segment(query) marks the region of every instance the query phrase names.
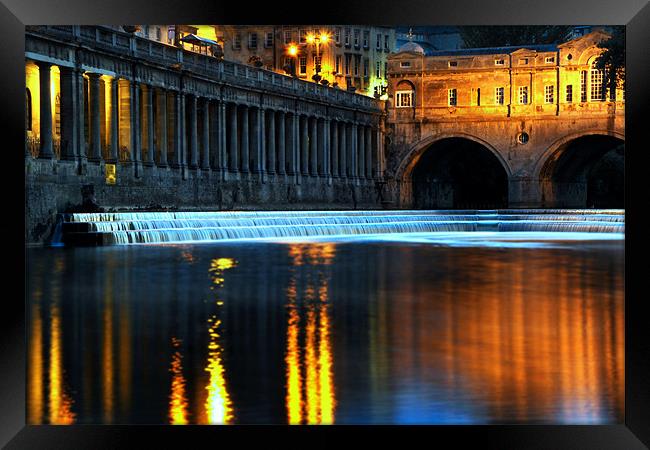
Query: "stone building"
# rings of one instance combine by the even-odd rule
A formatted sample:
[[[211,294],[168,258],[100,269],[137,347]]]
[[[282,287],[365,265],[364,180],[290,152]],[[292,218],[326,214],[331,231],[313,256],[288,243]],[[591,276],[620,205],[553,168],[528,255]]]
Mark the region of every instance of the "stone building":
[[[39,241],[51,230],[56,214],[83,206],[93,190],[97,204],[110,208],[168,208],[199,209],[284,208],[297,204],[302,208],[377,207],[376,182],[382,178],[384,160],[383,137],[383,101],[309,82],[254,67],[219,59],[103,26],[28,26],[25,35],[25,66],[26,80],[25,111],[26,241]]]
[[[611,36],[598,30],[559,45],[473,49],[436,52],[426,55],[422,47],[410,41],[389,57],[389,88],[388,125],[390,157],[387,166],[388,173],[397,183],[396,190],[400,205],[427,207],[489,207],[590,206],[603,203],[594,198],[594,186],[604,183],[592,179],[603,156],[615,147],[621,155],[624,136],[624,97],[620,88],[610,89],[603,84],[603,71],[593,66],[597,57],[602,51],[596,44]],[[616,204],[622,207],[622,155],[618,164],[620,175],[609,186],[618,193]]]

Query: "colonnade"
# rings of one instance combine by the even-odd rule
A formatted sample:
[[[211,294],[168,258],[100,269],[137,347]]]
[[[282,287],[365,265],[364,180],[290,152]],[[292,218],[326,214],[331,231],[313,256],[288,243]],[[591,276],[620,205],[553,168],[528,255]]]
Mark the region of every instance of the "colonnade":
[[[83,160],[92,163],[106,162],[141,167],[154,166],[219,172],[225,178],[237,179],[255,174],[279,177],[291,177],[298,182],[305,177],[333,179],[370,180],[381,176],[382,139],[378,125],[358,120],[341,119],[321,114],[311,114],[279,108],[224,100],[213,95],[202,95],[188,90],[170,89],[71,67],[59,66],[60,124],[60,155],[55,155],[53,144],[51,90],[54,84],[50,78],[52,63],[36,61],[39,75],[39,128],[40,140],[37,157],[46,159]]]

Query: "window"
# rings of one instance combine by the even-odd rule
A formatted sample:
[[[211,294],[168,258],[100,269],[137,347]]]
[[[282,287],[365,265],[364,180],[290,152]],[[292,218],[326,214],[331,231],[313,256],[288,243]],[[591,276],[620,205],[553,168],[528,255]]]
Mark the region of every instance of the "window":
[[[156,27],[156,39],[157,41],[161,41],[162,38],[160,37],[162,36],[161,27]]]
[[[30,90],[27,87],[26,92],[26,105],[25,109],[26,115],[25,119],[26,123],[26,130],[31,132],[32,128],[32,98]]]
[[[360,30],[356,29],[354,31],[354,45],[355,47],[359,47],[360,39]]]
[[[448,105],[451,106],[456,106],[457,104],[457,89],[449,89],[448,92]]]
[[[307,58],[303,56],[299,58],[299,74],[302,75],[306,75],[307,71]]]
[[[581,102],[586,102],[587,100],[587,72],[585,71],[581,71],[580,75],[581,83]]]
[[[290,31],[284,31],[284,44],[290,44],[292,40],[292,32]]]
[[[389,35],[384,35],[384,49],[387,53],[389,50]]]
[[[350,28],[346,28],[345,31],[345,38],[344,45],[349,47],[350,46],[351,36],[351,30]]]
[[[396,91],[396,99],[395,106],[399,108],[409,107],[414,106],[413,97],[413,90],[407,91]]]
[[[476,106],[480,106],[481,104],[481,93],[480,88],[477,88],[476,91]]]
[[[548,85],[544,87],[545,99],[545,103],[550,104],[554,103],[554,86],[552,85]]]
[[[241,35],[240,33],[236,33],[234,36],[233,41],[233,49],[239,50],[240,48],[241,50]]]
[[[363,32],[363,47],[365,48],[369,48],[369,31],[365,30]]]
[[[144,37],[149,38],[149,34],[150,28],[148,25],[145,25],[144,28]]]
[[[449,61],[448,63],[448,67],[457,67],[458,64],[457,61]]]
[[[341,72],[342,59],[342,55],[336,55],[335,62],[335,73],[340,74]]]
[[[249,33],[248,38],[248,47],[251,49],[256,49],[257,47],[257,33]]]
[[[545,57],[545,64],[554,64],[555,62],[555,57],[553,56],[549,56],[551,57]]]
[[[494,63],[496,64],[494,65],[500,66],[504,66],[505,64],[505,63],[504,59],[495,59]]]
[[[403,68],[409,68],[411,66],[411,62],[409,61],[404,61],[400,62],[400,67]]]
[[[335,39],[335,43],[340,45],[341,41],[341,27],[337,27],[336,26],[334,35]]]
[[[364,77],[368,77],[369,76],[368,71],[369,73],[369,59],[365,57],[363,67],[363,71]]]
[[[268,48],[273,46],[273,39],[274,37],[272,32],[267,32],[265,36],[265,47]]]
[[[350,75],[351,58],[351,54],[345,54],[345,73],[346,75]]]
[[[385,62],[384,65],[384,78],[388,77],[387,76],[388,70],[388,62]]]
[[[375,75],[377,78],[381,78],[381,63],[382,62],[378,61],[376,63],[376,75]]]
[[[354,73],[355,76],[359,76],[359,72],[360,60],[361,59],[360,55],[353,55],[355,56]]]
[[[528,104],[528,86],[520,86],[518,91],[519,95],[519,104]]]
[[[495,104],[499,105],[503,105],[504,103],[504,87],[497,87],[495,90]]]
[[[590,101],[603,101],[605,98],[603,94],[603,71],[592,66],[590,73]]]
[[[572,85],[567,85],[566,88],[566,101],[567,103],[571,103],[572,101]]]
[[[289,57],[284,57],[283,60],[283,67],[291,67],[292,65],[293,58]]]
[[[382,35],[381,34],[377,34],[376,44],[376,48],[377,50],[381,50]]]
[[[302,44],[306,44],[307,30],[301,29],[299,31],[299,43]]]
[[[527,65],[529,60],[527,59],[529,58],[522,58],[520,59],[519,60],[519,65]]]

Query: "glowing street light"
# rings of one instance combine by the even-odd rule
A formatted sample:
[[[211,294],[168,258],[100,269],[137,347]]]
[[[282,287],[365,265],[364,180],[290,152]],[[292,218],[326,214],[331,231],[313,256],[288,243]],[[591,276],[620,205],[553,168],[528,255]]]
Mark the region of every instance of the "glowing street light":
[[[292,43],[287,46],[287,47],[286,51],[289,56],[292,57],[292,66],[287,70],[285,67],[285,71],[286,71],[291,74],[291,75],[296,76],[297,59],[298,51],[298,47],[296,44]]]
[[[317,63],[315,69],[315,74],[313,78],[317,81],[321,78],[320,74],[321,68],[321,59],[320,44],[326,44],[329,42],[330,36],[327,32],[321,32],[320,34],[316,35],[309,33],[306,38],[306,42],[309,44],[316,44],[316,53]]]
[[[298,51],[298,47],[294,44],[290,44],[288,47],[287,52],[289,55],[294,57],[297,55]]]

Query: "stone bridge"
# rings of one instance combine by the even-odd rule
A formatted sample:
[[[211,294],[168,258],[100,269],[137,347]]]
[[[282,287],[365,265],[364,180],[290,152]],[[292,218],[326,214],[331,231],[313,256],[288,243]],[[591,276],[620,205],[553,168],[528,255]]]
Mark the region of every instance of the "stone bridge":
[[[414,44],[392,56],[389,62],[391,100],[388,107],[386,176],[390,181],[397,204],[403,207],[445,208],[504,207],[623,207],[623,153],[625,130],[623,93],[621,89],[608,89],[603,83],[603,73],[593,65],[600,50],[595,44],[609,36],[601,32],[595,32],[557,46],[486,49],[447,52],[426,56]]]

